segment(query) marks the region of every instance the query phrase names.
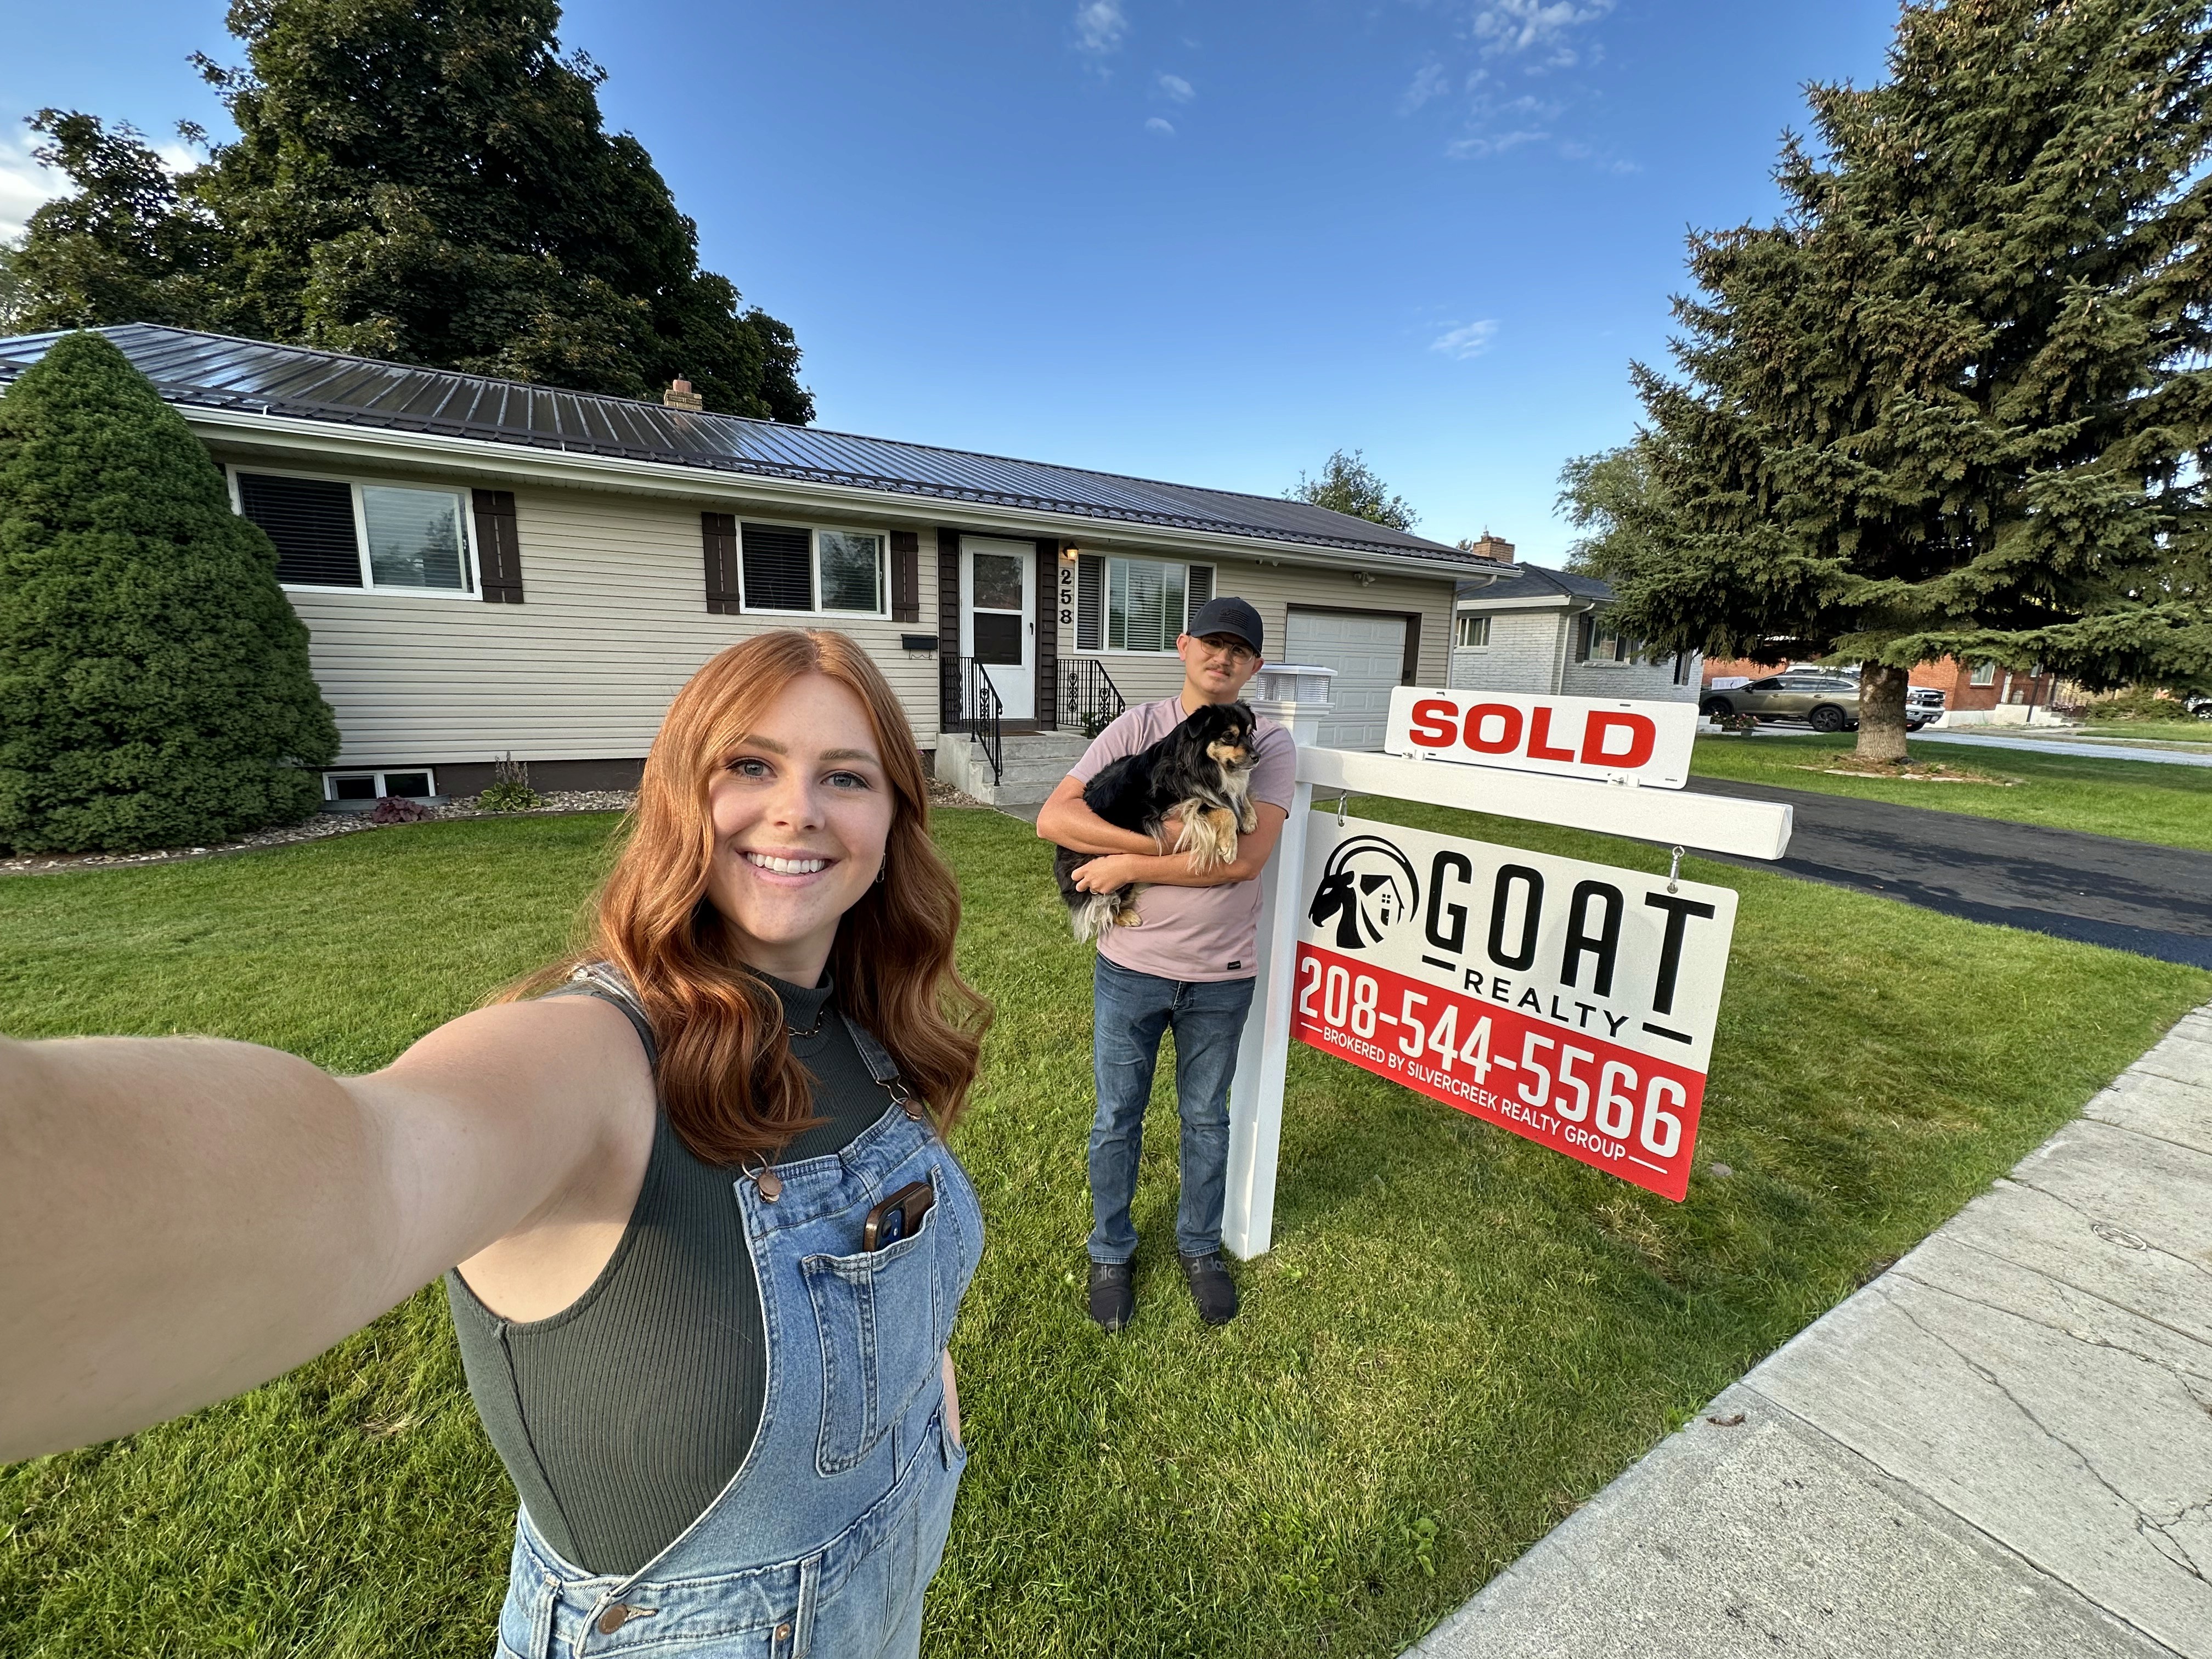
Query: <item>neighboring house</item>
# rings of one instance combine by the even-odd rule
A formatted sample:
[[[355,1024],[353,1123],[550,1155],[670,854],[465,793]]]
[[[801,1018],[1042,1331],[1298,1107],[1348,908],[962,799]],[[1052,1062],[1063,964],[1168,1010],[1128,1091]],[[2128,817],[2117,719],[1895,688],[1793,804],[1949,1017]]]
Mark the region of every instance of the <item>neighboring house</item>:
[[[1272,659],[1335,667],[1338,713],[1322,741],[1378,747],[1391,688],[1443,679],[1455,582],[1484,566],[1475,555],[1298,501],[1220,492],[698,411],[681,381],[660,405],[142,324],[102,329],[181,413],[229,477],[234,503],[276,543],[280,580],[311,632],[313,666],[343,736],[329,793],[475,792],[510,751],[541,788],[631,785],[671,696],[709,655],[763,628],[834,626],[864,641],[899,693],[919,742],[945,773],[987,789],[999,781],[964,733],[995,711],[1009,768],[1028,733],[1080,732],[1126,702],[1169,695],[1182,683],[1173,642],[1189,611],[1215,592],[1241,594],[1261,612]],[[0,339],[0,384],[14,379],[58,336]],[[1058,763],[1073,744],[1063,739],[1030,758],[1032,771]]]
[[[1497,565],[1461,586],[1457,596],[1449,684],[1453,689],[1655,701],[1695,702],[1700,687],[1697,653],[1644,657],[1606,621],[1614,595],[1607,583],[1572,573],[1512,562],[1513,547],[1486,533],[1473,550]]]
[[[1944,694],[1944,714],[1932,724],[1946,728],[1982,725],[2028,724],[2037,720],[2057,720],[2051,711],[2054,702],[2067,706],[2082,700],[2079,689],[2050,674],[2018,672],[1989,663],[1969,665],[1948,657],[1914,667],[1909,677],[1910,685],[1940,689]],[[1706,662],[1704,681],[1709,688],[1774,675],[1792,665],[1786,658],[1777,664],[1741,659]]]

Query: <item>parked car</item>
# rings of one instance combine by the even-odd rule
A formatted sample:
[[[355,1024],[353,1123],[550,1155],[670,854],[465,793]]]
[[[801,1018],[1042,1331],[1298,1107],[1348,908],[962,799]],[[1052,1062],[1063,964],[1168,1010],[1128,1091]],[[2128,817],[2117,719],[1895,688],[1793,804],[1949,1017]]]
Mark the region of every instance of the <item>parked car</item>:
[[[1854,728],[1859,724],[1859,683],[1856,676],[1838,670],[1793,670],[1723,691],[1711,690],[1700,702],[1701,713],[1716,719],[1735,714],[1751,714],[1763,720],[1802,720],[1816,731],[1832,732]],[[1944,694],[1936,688],[1908,687],[1905,722],[1908,731],[1917,731],[1944,713]]]

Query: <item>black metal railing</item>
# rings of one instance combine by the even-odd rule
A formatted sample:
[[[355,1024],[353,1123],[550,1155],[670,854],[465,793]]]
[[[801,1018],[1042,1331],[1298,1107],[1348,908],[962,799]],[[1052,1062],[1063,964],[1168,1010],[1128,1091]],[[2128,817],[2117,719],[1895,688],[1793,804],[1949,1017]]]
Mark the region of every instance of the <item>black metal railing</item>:
[[[972,658],[960,658],[960,704],[955,718],[959,726],[973,735],[991,765],[994,786],[1002,779],[1004,762],[1004,705],[983,665]]]
[[[1126,701],[1102,663],[1095,658],[1059,658],[1057,664],[1058,693],[1057,724],[1063,729],[1079,731],[1087,737],[1094,737],[1127,708]]]

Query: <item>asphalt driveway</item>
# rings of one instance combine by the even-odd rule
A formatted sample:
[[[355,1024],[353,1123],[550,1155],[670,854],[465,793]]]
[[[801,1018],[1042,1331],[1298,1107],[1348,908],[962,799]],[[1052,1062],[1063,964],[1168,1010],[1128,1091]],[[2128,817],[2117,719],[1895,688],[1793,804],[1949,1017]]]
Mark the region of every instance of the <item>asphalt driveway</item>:
[[[2212,968],[2212,854],[1917,807],[1695,776],[1688,787],[1717,795],[1788,802],[1796,811],[1789,857],[1776,863],[1735,857],[1724,860],[1875,893],[1979,922],[2013,927],[2199,967]]]

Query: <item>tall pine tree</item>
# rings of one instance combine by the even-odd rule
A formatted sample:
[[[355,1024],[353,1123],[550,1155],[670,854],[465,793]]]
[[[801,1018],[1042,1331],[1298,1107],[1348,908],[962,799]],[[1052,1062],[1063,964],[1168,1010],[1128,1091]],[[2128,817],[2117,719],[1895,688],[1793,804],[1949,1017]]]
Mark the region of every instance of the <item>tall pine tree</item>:
[[[1881,85],[1811,89],[1818,154],[1789,137],[1777,175],[1788,206],[1782,222],[1692,235],[1690,267],[1700,295],[1675,301],[1681,381],[1634,367],[1649,422],[1637,446],[1636,533],[1601,536],[1588,552],[1619,592],[1618,623],[1656,645],[1723,653],[1863,661],[1861,754],[1901,759],[1905,678],[1912,665],[1943,656],[2048,667],[2094,685],[2212,676],[2204,464],[2212,434],[2212,253],[2205,237],[2212,210],[2212,34],[2204,5],[2163,0],[1924,0],[1905,7]]]
[[[196,171],[173,178],[138,135],[74,112],[40,112],[41,158],[69,173],[78,191],[37,212],[14,268],[32,292],[24,323],[36,328],[154,319],[617,395],[653,397],[672,378],[688,376],[712,409],[801,423],[813,416],[790,328],[742,301],[726,277],[698,268],[696,231],[634,137],[605,131],[595,94],[602,73],[581,54],[562,55],[556,0],[234,0],[228,26],[247,47],[242,70],[198,60],[223,98],[240,134]]]
[[[336,756],[338,734],[308,667],[307,633],[276,582],[275,550],[261,530],[232,511],[222,476],[182,418],[102,336],[65,335],[0,397],[0,847],[17,853],[132,850],[201,842],[303,818],[318,808],[320,769]]]

